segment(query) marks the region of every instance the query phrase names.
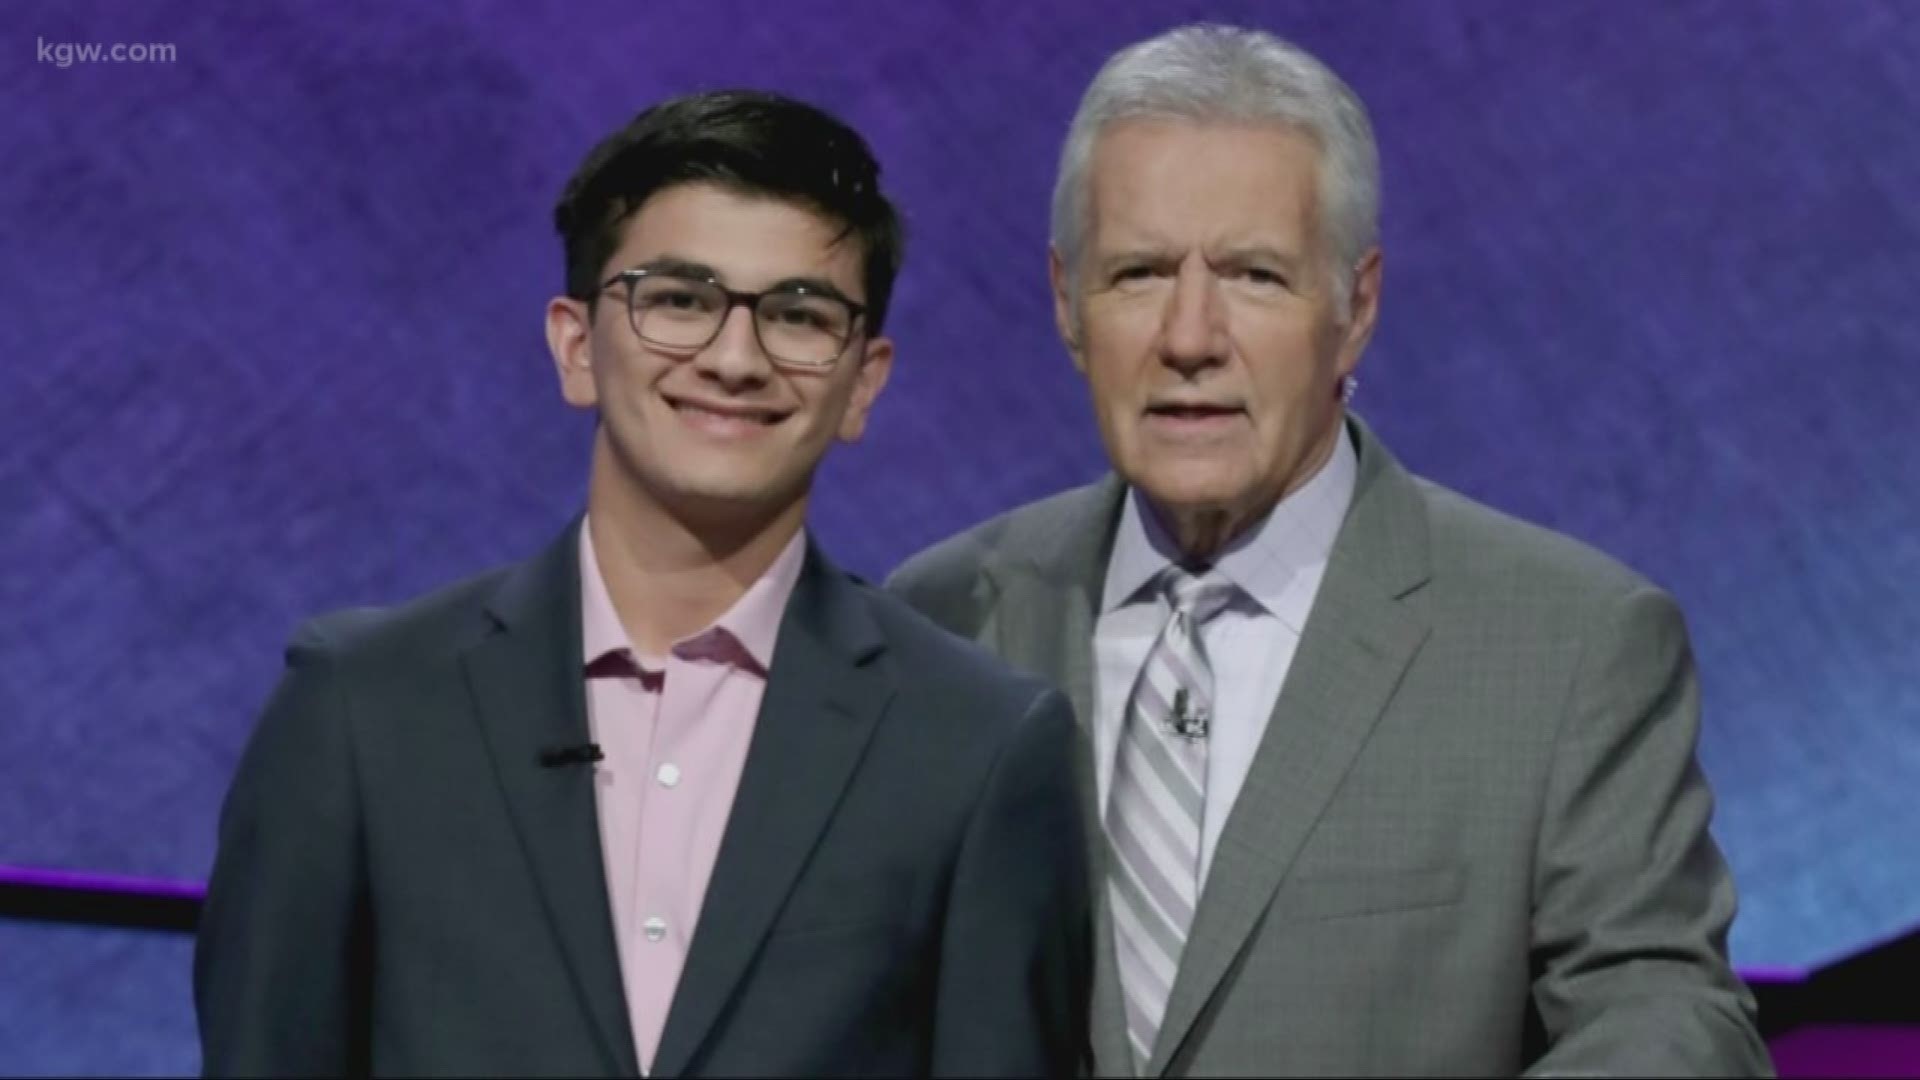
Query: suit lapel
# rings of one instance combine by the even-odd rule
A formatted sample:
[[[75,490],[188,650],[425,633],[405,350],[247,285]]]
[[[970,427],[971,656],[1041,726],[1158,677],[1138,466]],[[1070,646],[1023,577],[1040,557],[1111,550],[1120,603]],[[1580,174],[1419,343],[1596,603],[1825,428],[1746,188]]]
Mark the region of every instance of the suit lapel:
[[[884,645],[858,590],[812,549],[782,623],[766,693],[692,943],[660,1041],[653,1072],[661,1076],[679,1075],[693,1062],[751,964],[846,789],[893,691],[883,665],[874,661]]]
[[[1125,486],[1111,475],[1076,494],[1063,510],[1035,526],[1030,534],[1006,537],[1006,552],[983,568],[993,583],[998,600],[984,642],[1010,663],[1055,682],[1069,697],[1082,732],[1091,747],[1095,708],[1093,637],[1102,587]],[[1092,772],[1083,776],[1091,784]]]
[[[1220,837],[1146,1075],[1162,1075],[1273,899],[1296,856],[1351,767],[1428,633],[1426,622],[1399,600],[1428,578],[1425,511],[1410,479],[1357,419],[1353,423],[1362,454],[1353,501],[1275,709]]]
[[[1043,524],[1037,535],[1011,538],[1009,557],[987,568],[1000,598],[987,644],[1008,661],[1058,684],[1070,697],[1078,723],[1080,750],[1075,757],[1075,773],[1085,821],[1088,863],[1093,882],[1105,881],[1107,851],[1096,779],[1094,630],[1115,530],[1126,488],[1112,475],[1082,492],[1067,512]],[[1094,967],[1089,1034],[1097,1063],[1130,1062],[1106,888],[1093,890]]]
[[[478,722],[522,847],[582,1005],[592,1021],[611,1071],[631,1076],[639,1070],[624,995],[606,887],[591,768],[544,768],[539,761],[543,748],[581,745],[590,741],[583,698],[577,521],[544,553],[510,573],[487,604],[494,626],[462,656]]]
[[[1011,584],[1004,589],[986,644],[1010,663],[1058,685],[1070,698],[1083,737],[1091,740],[1094,700],[1092,643],[1097,599],[1090,599],[1078,584],[1040,577],[1025,569],[1012,571]]]

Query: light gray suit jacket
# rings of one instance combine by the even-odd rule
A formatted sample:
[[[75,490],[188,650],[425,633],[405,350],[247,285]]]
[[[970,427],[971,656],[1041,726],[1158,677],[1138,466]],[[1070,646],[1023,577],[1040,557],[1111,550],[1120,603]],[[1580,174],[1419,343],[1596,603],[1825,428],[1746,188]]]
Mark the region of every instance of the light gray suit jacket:
[[[1147,1074],[1151,1075],[1306,1074],[1768,1074],[1771,1063],[1755,1029],[1753,998],[1728,967],[1724,940],[1736,906],[1732,879],[1708,831],[1712,797],[1695,760],[1699,696],[1683,618],[1668,594],[1584,545],[1506,517],[1407,473],[1360,421],[1351,419],[1360,464],[1355,493],[1283,690],[1217,847]],[[889,585],[938,622],[1067,689],[1084,729],[1078,769],[1087,820],[1097,821],[1092,780],[1093,628],[1125,487],[1114,477],[996,517],[913,558]],[[1103,888],[1099,889],[1092,1041],[1097,1073],[1131,1074]],[[1094,829],[1093,867],[1104,868],[1105,848]]]

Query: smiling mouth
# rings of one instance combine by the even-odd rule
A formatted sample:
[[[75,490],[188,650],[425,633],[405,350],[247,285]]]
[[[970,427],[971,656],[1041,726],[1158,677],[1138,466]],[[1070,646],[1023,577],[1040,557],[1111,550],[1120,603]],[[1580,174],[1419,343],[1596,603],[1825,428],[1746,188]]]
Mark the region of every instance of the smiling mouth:
[[[775,409],[735,406],[726,407],[662,395],[664,400],[680,416],[700,426],[727,428],[772,427],[786,419],[792,413]]]

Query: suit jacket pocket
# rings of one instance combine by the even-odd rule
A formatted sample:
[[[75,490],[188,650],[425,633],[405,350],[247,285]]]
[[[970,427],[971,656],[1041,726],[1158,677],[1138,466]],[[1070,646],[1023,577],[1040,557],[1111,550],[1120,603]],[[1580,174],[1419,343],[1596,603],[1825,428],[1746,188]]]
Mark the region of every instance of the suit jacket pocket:
[[[1447,906],[1459,902],[1464,891],[1466,873],[1462,866],[1452,865],[1421,869],[1365,870],[1315,873],[1283,883],[1277,893],[1272,914],[1275,919],[1285,922],[1310,922]]]

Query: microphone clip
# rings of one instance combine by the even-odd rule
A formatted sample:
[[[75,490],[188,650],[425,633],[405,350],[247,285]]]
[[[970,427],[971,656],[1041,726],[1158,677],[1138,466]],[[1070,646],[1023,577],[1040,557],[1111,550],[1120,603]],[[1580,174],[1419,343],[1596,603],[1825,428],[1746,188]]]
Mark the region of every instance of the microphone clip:
[[[1176,689],[1173,703],[1166,721],[1169,732],[1177,737],[1190,741],[1199,741],[1207,738],[1210,730],[1210,716],[1207,708],[1192,706],[1187,689]]]
[[[575,746],[560,746],[543,748],[539,755],[539,764],[545,768],[560,768],[581,765],[591,765],[604,759],[604,755],[600,747],[594,742]]]

